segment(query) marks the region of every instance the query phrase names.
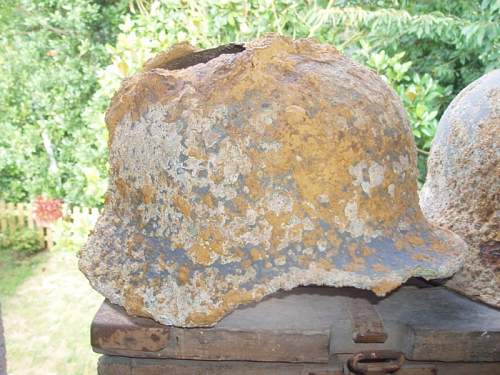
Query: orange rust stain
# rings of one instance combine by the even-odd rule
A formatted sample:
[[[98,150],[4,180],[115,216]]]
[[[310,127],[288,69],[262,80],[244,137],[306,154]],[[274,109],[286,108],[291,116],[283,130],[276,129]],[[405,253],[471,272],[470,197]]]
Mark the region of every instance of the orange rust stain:
[[[128,286],[124,293],[124,306],[128,313],[143,316],[149,316],[149,314],[145,311],[144,306],[144,302],[143,297],[133,288],[135,287]]]
[[[104,200],[104,205],[107,206],[110,204],[111,200],[111,195],[109,191],[105,193]]]
[[[168,263],[167,263],[165,254],[161,254],[159,258],[159,267],[161,270],[165,270],[168,269]]]
[[[172,247],[175,249],[181,249],[183,248],[183,244],[179,242],[175,241],[172,243]]]
[[[177,193],[173,198],[173,203],[176,208],[186,217],[189,217],[190,211],[190,206],[186,200],[181,196]]]
[[[191,54],[197,50],[187,42],[182,42],[172,46],[166,51],[162,52],[146,61],[146,62],[143,66],[143,71],[146,71],[159,68],[163,68],[167,64],[172,61],[177,59]]]
[[[210,177],[211,180],[216,184],[220,184],[223,182],[224,178],[224,176],[223,171],[214,171]]]
[[[149,204],[153,202],[155,197],[155,188],[150,184],[145,184],[142,189],[143,199],[146,204]]]
[[[194,312],[190,313],[186,319],[186,322],[194,326],[206,326],[211,325],[215,322],[219,320],[223,315],[224,317],[225,312],[223,308],[215,308],[206,312]]]
[[[303,229],[303,225],[302,224],[298,224],[296,225],[295,225],[289,229],[289,236],[293,238],[302,238]]]
[[[213,195],[209,192],[207,192],[207,193],[203,195],[202,200],[203,203],[210,208],[214,208],[215,206],[215,201]]]
[[[331,271],[334,267],[329,259],[325,258],[321,258],[316,264],[317,264],[319,268],[323,269],[326,271]]]
[[[285,235],[286,231],[285,232],[284,224],[288,223],[291,218],[291,213],[283,213],[277,214],[273,212],[267,212],[264,216],[266,221],[270,223],[272,227],[272,231],[270,241],[273,250],[277,248],[283,239]]]
[[[108,141],[108,145],[111,146],[119,123],[128,113],[133,121],[137,121],[146,108],[159,101],[167,101],[172,99],[178,94],[178,90],[165,90],[165,86],[172,86],[176,81],[175,75],[171,72],[153,70],[139,73],[124,80],[119,90],[112,98],[111,104],[106,113],[105,119],[109,135]],[[144,100],[145,97],[152,98],[149,100]]]
[[[449,251],[451,249],[447,246],[446,246],[445,242],[440,239],[436,236],[433,236],[432,240],[431,241],[431,249],[437,252],[441,252],[440,253]],[[450,231],[443,229],[440,230],[444,230],[447,235],[451,235],[453,233],[449,233]]]
[[[250,251],[250,255],[252,259],[254,262],[259,260],[263,259],[263,256],[261,251],[255,248],[252,248]]]
[[[186,319],[188,323],[201,326],[214,324],[213,322],[217,321],[229,311],[238,305],[258,301],[264,296],[264,289],[262,288],[253,292],[237,289],[233,289],[222,296],[222,302],[220,306],[212,310],[210,310],[204,313],[200,312],[196,312],[190,313]]]
[[[124,180],[124,179],[120,177],[115,180],[115,184],[117,188],[119,194],[125,199],[128,197],[128,190],[129,190],[128,186]]]
[[[222,255],[224,254],[224,250],[223,245],[224,237],[218,228],[214,225],[210,225],[199,233],[198,240],[188,251],[188,252],[194,260],[196,262],[203,265],[207,266],[213,263],[212,257],[217,254]]]
[[[245,177],[245,184],[248,188],[250,192],[250,195],[255,199],[262,196],[263,194],[262,184],[258,178],[255,173],[251,173],[246,176]]]
[[[312,230],[304,231],[302,236],[302,240],[305,246],[309,247],[316,246],[317,241],[321,239],[323,233],[320,226],[318,225]]]
[[[310,256],[305,254],[302,254],[298,256],[298,263],[304,268],[308,268],[311,262],[311,258]]]
[[[376,272],[381,272],[379,273],[388,272],[390,271],[389,268],[384,265],[380,263],[376,263],[372,265],[372,269]]]
[[[430,257],[426,255],[421,253],[416,253],[418,254],[414,254],[411,256],[413,260],[418,261],[425,261],[430,260]]]
[[[398,238],[395,242],[395,246],[396,250],[403,250],[407,248],[408,247],[408,243],[402,239],[400,238]]]
[[[351,257],[351,263],[346,266],[344,270],[351,272],[355,272],[363,270],[365,266],[365,259],[361,256],[356,255],[356,251],[358,248],[356,244],[352,243],[348,246],[348,252]]]
[[[237,195],[232,201],[240,214],[244,215],[249,207],[249,205],[248,203],[243,196]]]
[[[136,233],[134,233],[127,242],[127,253],[130,257],[139,245],[140,246],[143,242],[144,242],[145,238],[142,234]]]
[[[150,284],[149,282],[150,287],[155,288],[159,288],[161,285],[161,278],[157,276],[152,279],[151,278]]]
[[[336,251],[341,246],[342,242],[342,240],[332,231],[328,231],[326,234],[327,238],[330,243],[334,248]]]
[[[211,254],[209,248],[205,244],[195,243],[196,244],[192,245],[190,249],[188,249],[188,252],[196,263],[207,266],[211,264],[212,264]]]
[[[365,267],[365,266],[364,262],[360,262],[358,259],[357,261],[353,261],[345,266],[345,270],[349,272],[357,272],[362,271]]]
[[[206,229],[200,232],[200,238],[207,243],[209,243],[212,251],[218,254],[223,254],[223,246],[224,236],[215,225],[211,225]]]
[[[372,255],[374,252],[374,250],[368,247],[363,247],[361,250],[361,252],[362,256],[366,257]]]
[[[371,288],[372,291],[378,296],[383,296],[385,295],[396,288],[401,284],[400,281],[399,281],[387,279],[381,281]]]
[[[181,266],[178,270],[177,281],[178,279],[179,284],[183,285],[187,283],[189,280],[190,273],[189,268],[185,266]]]
[[[408,235],[407,234],[406,238],[408,242],[415,246],[423,246],[425,243],[425,241],[419,236],[412,234]]]
[[[193,158],[200,160],[204,160],[204,161],[208,160],[208,157],[205,151],[206,150],[200,149],[202,148],[189,147],[187,151],[187,155]]]

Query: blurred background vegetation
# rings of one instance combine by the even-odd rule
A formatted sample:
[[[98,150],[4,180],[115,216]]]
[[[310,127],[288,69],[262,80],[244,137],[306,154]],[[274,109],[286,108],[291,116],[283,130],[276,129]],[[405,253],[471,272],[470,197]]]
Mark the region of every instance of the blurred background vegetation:
[[[145,60],[176,42],[185,40],[199,47],[211,47],[223,43],[249,40],[267,32],[277,32],[295,37],[313,37],[322,42],[330,44],[384,76],[400,96],[409,115],[419,153],[420,182],[425,178],[425,160],[439,118],[449,102],[466,85],[486,72],[500,66],[500,0],[419,0],[299,0],[47,0],[2,0],[0,16],[0,200],[14,202],[30,200],[39,195],[62,199],[67,203],[88,206],[102,206],[107,174],[107,136],[102,115],[121,80],[137,71]]]

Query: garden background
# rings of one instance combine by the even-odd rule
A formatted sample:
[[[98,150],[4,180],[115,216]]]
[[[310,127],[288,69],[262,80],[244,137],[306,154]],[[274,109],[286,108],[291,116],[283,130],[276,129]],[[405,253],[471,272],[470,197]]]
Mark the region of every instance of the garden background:
[[[3,0],[0,6],[0,202],[42,202],[40,210],[51,205],[102,207],[107,183],[107,134],[104,123],[104,111],[122,79],[135,73],[149,57],[179,41],[187,41],[201,49],[229,42],[250,40],[267,32],[276,32],[295,37],[312,37],[335,46],[340,51],[381,74],[400,96],[411,121],[419,156],[419,184],[425,180],[425,162],[438,120],[448,104],[462,88],[488,71],[500,67],[500,0],[336,0],[220,0]],[[56,247],[52,252],[37,252],[43,248],[38,232],[29,229],[3,230],[0,234],[0,292],[6,329],[10,374],[95,374],[95,355],[89,353],[88,326],[100,300],[76,269],[75,253],[84,241],[93,223],[71,220],[64,215],[54,223]]]

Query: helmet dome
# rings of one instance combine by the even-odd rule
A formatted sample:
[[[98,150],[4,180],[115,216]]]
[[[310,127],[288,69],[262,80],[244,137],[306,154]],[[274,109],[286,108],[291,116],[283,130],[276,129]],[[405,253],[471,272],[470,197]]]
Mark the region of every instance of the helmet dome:
[[[406,114],[397,96],[378,75],[345,57],[331,47],[307,39],[294,41],[270,34],[254,42],[198,52],[184,43],[148,62],[144,70],[124,82],[106,115],[110,138],[110,184],[105,209],[81,254],[80,267],[94,287],[112,302],[123,306],[132,314],[150,316],[162,323],[183,326],[211,326],[239,305],[259,300],[274,291],[310,284],[348,286],[373,290],[378,295],[386,294],[412,276],[439,278],[449,276],[458,270],[462,261],[463,242],[448,230],[437,229],[427,222],[419,209],[416,179],[416,150]]]
[[[463,270],[446,283],[447,286],[471,297],[496,306],[500,308],[500,166],[500,70],[494,70],[470,84],[451,102],[441,119],[431,149],[428,165],[428,176],[421,193],[420,202],[424,213],[430,221],[443,228],[450,229],[462,237],[469,245]]]

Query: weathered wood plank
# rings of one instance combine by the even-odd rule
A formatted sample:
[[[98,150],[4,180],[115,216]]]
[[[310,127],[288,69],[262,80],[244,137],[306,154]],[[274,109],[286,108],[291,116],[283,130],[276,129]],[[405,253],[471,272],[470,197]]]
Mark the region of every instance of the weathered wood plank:
[[[210,329],[185,329],[159,325],[150,319],[129,317],[121,308],[105,304],[94,320],[92,332],[92,344],[95,351],[108,354],[156,358],[167,358],[298,362],[303,361],[326,363],[329,356],[373,349],[393,349],[402,351],[409,360],[461,361],[468,362],[500,361],[500,311],[472,302],[441,287],[425,288],[421,289],[406,285],[385,299],[377,299],[369,292],[348,288],[320,288],[316,287],[298,288],[289,292],[278,293],[258,303],[238,309]],[[348,303],[351,298],[366,298],[376,305],[389,337],[385,343],[353,343]],[[164,329],[165,337],[155,337],[159,347],[154,347],[153,337],[147,333],[153,329]],[[119,329],[113,327],[116,322],[120,322]],[[141,350],[142,346],[156,349]]]
[[[17,221],[18,219],[17,225],[20,227],[25,227],[26,225],[26,220],[25,205],[22,203],[18,203],[17,205],[16,203],[17,213]]]
[[[320,375],[344,375],[341,368],[337,365],[319,364],[264,363],[240,361],[205,361],[164,359],[160,360],[148,359],[140,359],[120,357],[101,356],[98,365],[98,375],[105,375],[208,375]]]
[[[249,330],[223,327],[185,329],[161,325],[149,319],[128,316],[120,307],[104,303],[101,307],[92,324],[91,331],[91,340],[94,350],[101,353],[139,357],[217,360],[244,360],[298,362],[304,361],[311,362],[327,362],[329,357],[329,331],[266,329]]]
[[[326,364],[316,364],[264,363],[240,361],[206,361],[163,359],[139,359],[120,357],[104,356],[99,357],[98,370],[98,375],[220,375],[355,375],[347,370],[343,372],[341,363],[333,362]],[[393,375],[494,375],[500,373],[500,365],[496,363],[425,363],[409,362]]]
[[[479,358],[483,361],[487,362],[494,361],[500,362],[500,332],[491,332],[485,331],[481,332],[475,331],[471,332],[463,331],[464,332],[444,330],[439,331],[432,329],[417,329],[414,335],[414,341],[412,351],[412,357],[418,359],[424,358],[430,361],[461,362],[465,358],[472,359]]]
[[[12,203],[7,203],[6,207],[7,217],[7,226],[12,229],[16,227],[16,214],[15,205]]]
[[[25,210],[27,218],[27,224],[28,228],[33,229],[34,229],[35,225],[35,223],[33,215],[33,207],[30,205],[32,204],[25,204]]]

